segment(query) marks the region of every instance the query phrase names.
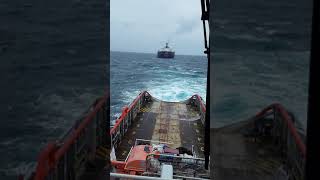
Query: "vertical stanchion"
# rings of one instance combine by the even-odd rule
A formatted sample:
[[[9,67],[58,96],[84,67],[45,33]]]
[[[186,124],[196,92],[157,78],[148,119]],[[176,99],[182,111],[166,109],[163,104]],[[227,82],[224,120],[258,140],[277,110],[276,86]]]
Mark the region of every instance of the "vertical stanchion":
[[[202,14],[201,19],[203,23],[204,37],[205,50],[204,52],[207,56],[208,63],[207,64],[207,73],[206,102],[205,122],[205,144],[204,148],[205,162],[205,169],[208,169],[209,167],[210,146],[210,52],[207,38],[206,23],[207,22],[204,21],[209,20],[209,12],[210,4],[209,0],[201,0],[201,6]]]

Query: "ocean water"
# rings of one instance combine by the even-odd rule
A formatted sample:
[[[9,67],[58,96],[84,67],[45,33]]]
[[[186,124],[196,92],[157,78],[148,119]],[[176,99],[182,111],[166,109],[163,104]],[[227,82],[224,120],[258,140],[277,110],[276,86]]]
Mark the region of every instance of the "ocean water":
[[[156,57],[156,54],[136,53],[122,52],[111,52],[110,59],[110,77],[111,99],[111,117],[112,123],[120,115],[123,107],[130,104],[137,96],[140,92],[146,90],[153,96],[161,100],[174,102],[186,100],[195,94],[198,94],[205,99],[206,95],[206,84],[207,80],[206,76],[207,68],[207,61],[206,56],[198,56],[176,55],[174,59],[160,59]]]
[[[211,75],[212,79],[211,110],[211,127],[220,127],[226,124],[243,120],[252,116],[265,107],[275,102],[281,103],[288,110],[292,112],[302,128],[306,128],[307,112],[308,82],[311,28],[312,6],[311,1],[287,0],[275,1],[277,0],[248,0],[239,2],[231,0],[221,0],[219,1],[213,1],[214,5],[210,12],[212,16],[210,18],[211,40],[210,44],[213,51],[211,57],[213,65]]]
[[[108,19],[105,18],[110,7],[106,7],[106,2],[97,0],[85,1],[66,1],[62,0],[48,1],[21,1],[1,0],[0,5],[0,57],[1,62],[0,67],[0,112],[1,116],[0,125],[0,180],[17,180],[17,173],[22,173],[28,168],[33,166],[37,160],[39,151],[50,141],[56,140],[76,121],[95,99],[103,95],[108,77],[106,70],[107,65],[106,60],[108,45],[107,29]]]
[[[274,103],[280,103],[289,111],[293,113],[296,119],[299,123],[298,126],[303,129],[306,129],[308,86],[308,77],[309,55],[309,51],[297,51],[299,52],[284,51],[278,52],[277,56],[270,52],[256,51],[243,51],[225,52],[219,51],[214,55],[215,59],[213,70],[213,94],[210,99],[211,105],[211,127],[220,127],[227,124],[244,120],[253,116],[265,107]]]

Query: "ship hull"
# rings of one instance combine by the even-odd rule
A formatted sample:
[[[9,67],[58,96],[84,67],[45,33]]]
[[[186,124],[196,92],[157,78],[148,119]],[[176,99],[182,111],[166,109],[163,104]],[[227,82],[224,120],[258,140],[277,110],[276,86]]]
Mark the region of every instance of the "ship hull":
[[[157,57],[160,58],[166,58],[171,59],[169,58],[174,58],[175,54],[174,52],[168,52],[160,51],[157,53]]]

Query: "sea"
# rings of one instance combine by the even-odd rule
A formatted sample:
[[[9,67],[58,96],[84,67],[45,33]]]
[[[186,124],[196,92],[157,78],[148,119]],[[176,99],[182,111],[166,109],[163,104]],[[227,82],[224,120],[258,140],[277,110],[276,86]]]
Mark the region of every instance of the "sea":
[[[252,116],[258,112],[263,108],[275,102],[282,104],[286,109],[294,114],[294,118],[298,121],[297,126],[302,129],[306,129],[309,68],[311,33],[312,5],[312,1],[286,0],[277,1],[275,0],[246,0],[241,2],[229,0],[223,1],[213,1],[214,5],[211,10],[210,38],[212,67],[211,76],[212,91],[210,97],[211,127],[220,127],[226,124],[243,120]]]
[[[109,8],[106,1],[95,0],[85,1],[67,1],[63,0],[47,1],[21,1],[1,0],[0,5],[0,63],[0,112],[1,116],[0,125],[0,180],[17,180],[17,174],[22,174],[34,165],[42,148],[50,141],[54,141],[58,138],[73,125],[74,121],[79,119],[93,101],[104,93],[108,78],[107,68],[109,61],[107,61],[109,40],[107,34],[107,28],[109,24],[107,16]]]
[[[176,102],[188,99],[194,94],[198,94],[205,99],[206,95],[207,69],[207,60],[206,56],[176,55],[174,59],[163,59],[157,58],[156,54],[121,52],[111,52],[110,75],[111,87],[111,124],[121,115],[122,109],[125,105],[129,105],[139,94],[142,91],[146,90],[153,96],[164,101]]]
[[[293,113],[301,128],[305,130],[307,117],[308,79],[310,51],[311,1],[285,0],[281,1],[255,0],[238,1],[226,0],[222,1],[211,1],[215,3],[213,14],[214,21],[211,25],[210,43],[213,53],[211,57],[211,77],[210,110],[211,116],[210,127],[218,127],[249,118],[265,107],[275,102],[281,103],[289,111]],[[0,152],[1,156],[0,169],[0,179],[16,179],[15,175],[34,165],[40,147],[44,145],[48,139],[55,139],[71,125],[73,121],[65,120],[78,118],[74,113],[82,110],[87,106],[86,102],[101,94],[101,87],[92,87],[100,82],[104,82],[104,76],[87,76],[106,67],[102,62],[94,64],[85,58],[79,63],[79,58],[83,57],[85,50],[67,50],[55,56],[70,56],[69,60],[62,63],[57,62],[30,64],[15,67],[9,77],[20,86],[7,86],[22,89],[14,96],[8,96],[9,101],[19,97],[19,103],[4,107],[5,111],[12,112],[7,120],[1,120]],[[174,59],[158,59],[155,53],[121,52],[110,51],[110,61],[111,125],[119,116],[124,106],[129,105],[140,92],[146,90],[153,96],[164,101],[181,101],[189,98],[194,94],[198,94],[206,100],[207,68],[208,62],[205,55],[184,55],[178,52]],[[53,83],[44,85],[31,81],[36,77],[40,79],[42,83],[46,84],[46,78],[50,78]],[[80,86],[84,81],[78,79],[90,77],[90,83]],[[83,70],[88,71],[87,75],[76,73]],[[28,78],[27,84],[22,82],[21,77]],[[50,76],[46,77],[44,72],[51,72]],[[30,97],[23,99],[30,91]],[[199,47],[199,52],[204,51]],[[76,99],[71,97],[81,97]]]

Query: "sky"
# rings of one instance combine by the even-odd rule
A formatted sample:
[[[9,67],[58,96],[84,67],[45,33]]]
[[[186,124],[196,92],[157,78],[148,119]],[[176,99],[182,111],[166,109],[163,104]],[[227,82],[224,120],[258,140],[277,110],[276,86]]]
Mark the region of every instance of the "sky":
[[[176,54],[185,55],[203,55],[204,46],[203,29],[202,29],[200,0],[110,0],[110,41],[111,51],[137,52],[152,53],[156,53],[161,48],[165,46],[166,41],[169,41],[169,46],[175,50]]]

